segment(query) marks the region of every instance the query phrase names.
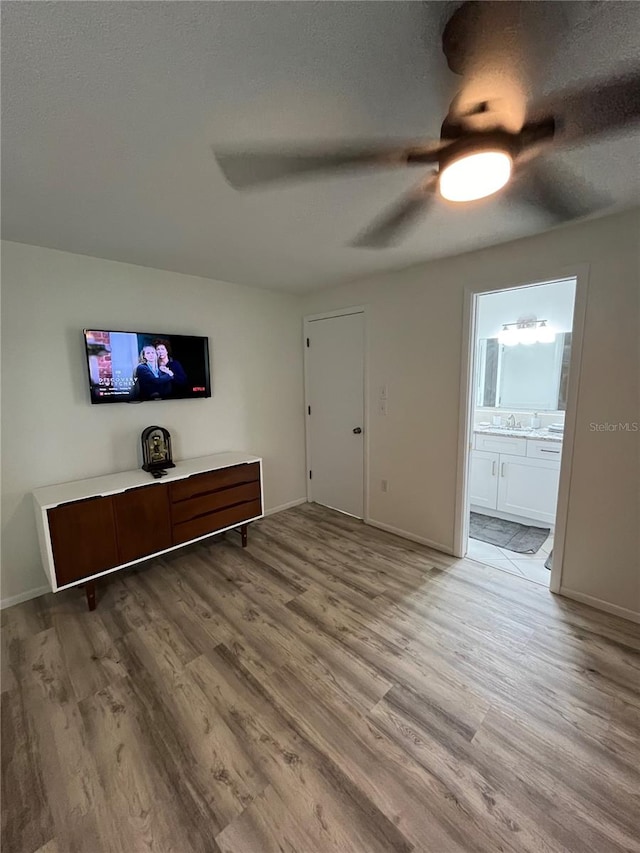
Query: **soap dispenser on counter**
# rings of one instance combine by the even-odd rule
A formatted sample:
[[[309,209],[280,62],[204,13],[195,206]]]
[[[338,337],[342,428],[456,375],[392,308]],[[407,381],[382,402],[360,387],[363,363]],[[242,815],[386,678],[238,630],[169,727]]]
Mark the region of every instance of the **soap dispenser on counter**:
[[[535,413],[531,419],[530,424],[531,429],[539,429],[541,426],[541,420],[537,412],[533,412]]]

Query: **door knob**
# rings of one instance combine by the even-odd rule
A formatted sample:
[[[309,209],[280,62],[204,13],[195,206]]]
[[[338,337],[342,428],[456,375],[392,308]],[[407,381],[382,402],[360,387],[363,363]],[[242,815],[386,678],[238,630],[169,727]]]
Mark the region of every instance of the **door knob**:
[[[359,427],[357,427],[353,429],[353,433],[356,434],[360,434],[362,433],[362,429]]]

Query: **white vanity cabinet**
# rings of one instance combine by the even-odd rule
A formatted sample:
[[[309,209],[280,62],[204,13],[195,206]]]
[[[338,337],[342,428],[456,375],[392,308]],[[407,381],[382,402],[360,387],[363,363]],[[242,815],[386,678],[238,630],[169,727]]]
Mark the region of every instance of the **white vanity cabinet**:
[[[498,511],[554,524],[555,519],[560,468],[559,460],[550,461],[537,458],[504,455],[500,454],[497,505]]]
[[[530,440],[523,438],[492,436],[476,434],[471,457],[469,491],[471,508],[481,510],[495,510],[506,517],[518,516],[526,520],[554,523],[556,511],[560,469],[561,443]],[[493,449],[486,450],[487,445]]]
[[[472,506],[493,509],[497,508],[499,453],[474,449],[471,454],[469,488],[470,502]]]

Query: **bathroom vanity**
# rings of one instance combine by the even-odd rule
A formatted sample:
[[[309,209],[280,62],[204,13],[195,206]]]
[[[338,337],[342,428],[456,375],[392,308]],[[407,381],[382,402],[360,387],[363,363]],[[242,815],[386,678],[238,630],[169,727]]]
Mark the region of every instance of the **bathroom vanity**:
[[[555,520],[562,448],[562,435],[550,433],[546,430],[510,430],[503,428],[476,428],[474,430],[471,457],[469,490],[471,510],[520,522],[542,522],[553,525]]]

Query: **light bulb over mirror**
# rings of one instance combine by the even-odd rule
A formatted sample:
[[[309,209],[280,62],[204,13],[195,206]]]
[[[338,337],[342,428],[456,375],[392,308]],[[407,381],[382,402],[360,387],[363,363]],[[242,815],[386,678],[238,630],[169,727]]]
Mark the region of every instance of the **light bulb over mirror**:
[[[518,344],[517,330],[511,326],[507,325],[504,325],[502,330],[499,331],[498,338],[499,344],[507,346],[513,346]]]
[[[546,321],[542,321],[537,331],[537,338],[538,342],[543,343],[554,343],[556,335],[552,328],[549,327],[546,323]]]
[[[512,323],[505,323],[502,328],[498,333],[498,343],[506,346],[529,345],[536,343],[554,343],[556,338],[556,333],[554,329],[548,325],[546,320],[539,321],[534,319]]]

